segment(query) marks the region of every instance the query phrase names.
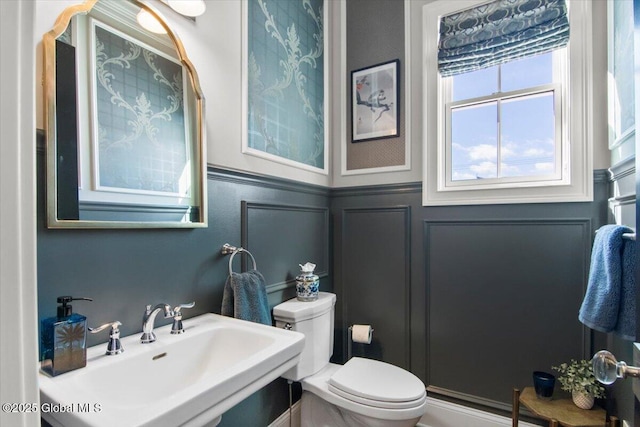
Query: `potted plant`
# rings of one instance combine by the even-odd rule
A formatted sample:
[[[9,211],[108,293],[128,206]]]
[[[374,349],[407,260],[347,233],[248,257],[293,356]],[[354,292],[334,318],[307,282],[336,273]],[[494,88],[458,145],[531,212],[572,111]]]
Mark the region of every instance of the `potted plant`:
[[[605,396],[605,390],[603,385],[597,381],[594,374],[591,361],[585,360],[581,360],[577,361],[572,359],[570,363],[563,363],[557,367],[551,368],[559,372],[558,380],[563,390],[571,392],[573,401],[577,406],[583,409],[591,409],[594,403],[595,398],[601,398]]]

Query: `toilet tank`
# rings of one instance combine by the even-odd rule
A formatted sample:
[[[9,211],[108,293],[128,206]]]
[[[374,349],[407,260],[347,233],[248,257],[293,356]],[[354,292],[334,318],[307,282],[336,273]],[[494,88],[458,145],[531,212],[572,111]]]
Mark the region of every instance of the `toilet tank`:
[[[284,302],[274,307],[273,311],[276,327],[283,328],[290,326],[292,330],[303,333],[305,337],[305,345],[298,364],[284,373],[282,377],[292,381],[297,381],[314,374],[327,365],[333,352],[334,330],[334,309],[336,298],[335,294],[323,292],[319,292],[317,301],[300,301],[295,298]]]

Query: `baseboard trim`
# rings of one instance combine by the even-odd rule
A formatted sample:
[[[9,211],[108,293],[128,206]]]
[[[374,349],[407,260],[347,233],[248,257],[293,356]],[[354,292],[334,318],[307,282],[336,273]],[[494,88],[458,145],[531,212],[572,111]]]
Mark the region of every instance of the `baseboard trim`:
[[[421,419],[417,427],[510,427],[513,423],[509,418],[445,401],[428,397],[427,400],[427,412]],[[271,423],[268,427],[300,427],[301,423],[300,400],[292,405],[291,412],[287,410]],[[538,427],[540,426],[521,421],[519,423],[519,427]],[[292,422],[290,425],[290,416]]]
[[[512,425],[512,420],[506,417],[457,404],[429,397],[427,399],[427,412],[421,419],[418,426],[425,427],[509,427]],[[525,427],[539,427],[530,423],[520,421],[518,426]]]
[[[268,427],[301,427],[301,417],[300,400],[292,405],[291,410],[288,409],[269,425]]]

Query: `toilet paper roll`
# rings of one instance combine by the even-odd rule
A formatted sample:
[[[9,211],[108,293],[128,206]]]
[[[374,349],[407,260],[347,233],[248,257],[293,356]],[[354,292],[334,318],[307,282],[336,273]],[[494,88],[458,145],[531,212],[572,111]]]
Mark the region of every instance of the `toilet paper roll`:
[[[362,325],[356,324],[352,326],[352,341],[358,343],[371,344],[373,330],[370,325]]]

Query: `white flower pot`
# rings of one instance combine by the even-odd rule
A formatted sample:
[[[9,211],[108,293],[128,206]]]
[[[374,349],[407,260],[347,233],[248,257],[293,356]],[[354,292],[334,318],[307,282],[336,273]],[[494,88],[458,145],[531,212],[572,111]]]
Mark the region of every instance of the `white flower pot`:
[[[595,400],[594,396],[590,396],[579,392],[573,391],[572,394],[572,399],[575,405],[582,409],[586,409],[587,410],[592,408],[594,404],[594,400]]]

